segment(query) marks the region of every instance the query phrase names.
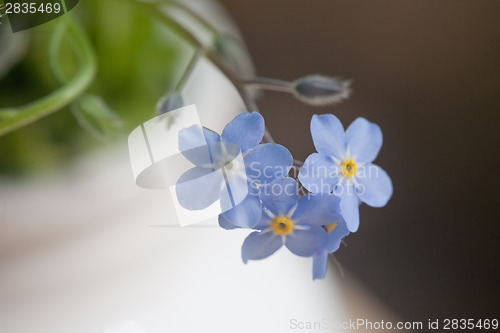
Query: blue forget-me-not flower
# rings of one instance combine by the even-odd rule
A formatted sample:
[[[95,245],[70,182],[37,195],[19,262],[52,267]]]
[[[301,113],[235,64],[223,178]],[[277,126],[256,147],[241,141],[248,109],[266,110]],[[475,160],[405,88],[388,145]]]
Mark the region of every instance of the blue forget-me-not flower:
[[[392,195],[393,189],[391,180],[385,171],[371,162],[376,158],[382,145],[382,133],[378,125],[372,123],[361,117],[356,119],[345,131],[339,119],[332,114],[314,115],[311,121],[311,133],[317,152],[310,155],[306,160],[299,174],[298,178],[305,188],[313,193],[334,193],[341,198],[340,206],[342,215],[350,232],[356,232],[359,226],[359,205],[363,202],[373,207],[381,207],[385,205]]]
[[[299,256],[309,257],[324,249],[328,239],[327,231],[321,226],[330,224],[339,220],[340,216],[337,197],[327,194],[316,194],[308,195],[298,198],[298,184],[294,179],[287,177],[278,179],[266,185],[261,189],[260,196],[262,203],[262,216],[260,222],[253,228],[258,230],[251,233],[245,240],[242,247],[242,258],[245,263],[249,260],[256,260],[268,257],[284,245],[293,253]]]
[[[225,127],[221,135],[207,129],[194,125],[179,132],[179,148],[185,157],[196,166],[185,172],[179,179],[176,186],[176,193],[180,204],[187,209],[194,210],[204,209],[220,199],[222,211],[219,220],[222,226],[227,228],[236,227],[252,227],[259,222],[261,214],[261,204],[257,194],[258,187],[287,174],[292,164],[292,157],[290,153],[285,147],[275,144],[259,144],[263,137],[265,129],[263,116],[256,112],[239,114],[229,123]]]

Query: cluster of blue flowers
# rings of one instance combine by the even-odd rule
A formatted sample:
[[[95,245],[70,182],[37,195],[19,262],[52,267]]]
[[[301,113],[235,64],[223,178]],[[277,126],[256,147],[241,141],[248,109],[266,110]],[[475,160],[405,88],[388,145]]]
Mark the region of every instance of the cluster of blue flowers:
[[[265,129],[263,117],[257,112],[238,114],[224,129],[222,135],[194,126],[180,131],[179,149],[196,166],[181,175],[176,187],[177,197],[183,207],[193,210],[203,209],[220,199],[222,212],[219,216],[219,224],[223,229],[246,228],[255,230],[245,239],[242,248],[242,261],[263,259],[271,255],[284,245],[293,253],[299,256],[313,258],[313,279],[322,279],[326,273],[328,254],[337,251],[343,238],[359,229],[359,205],[363,202],[372,207],[383,207],[392,196],[392,183],[386,172],[372,163],[382,146],[382,133],[379,127],[363,118],[357,118],[345,131],[339,119],[330,114],[314,115],[311,121],[311,133],[317,153],[311,154],[306,160],[297,177],[308,193],[299,197],[299,183],[288,175],[293,163],[292,155],[286,148],[278,144],[261,144]],[[199,133],[203,133],[204,146],[199,144]]]

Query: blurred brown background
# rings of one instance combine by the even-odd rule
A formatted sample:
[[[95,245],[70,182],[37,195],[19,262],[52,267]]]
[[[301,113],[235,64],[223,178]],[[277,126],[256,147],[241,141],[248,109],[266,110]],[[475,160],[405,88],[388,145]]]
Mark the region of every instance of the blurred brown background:
[[[265,92],[258,103],[275,138],[290,149],[296,158],[305,159],[314,149],[309,131],[309,121],[313,113],[334,113],[347,125],[359,115],[379,124],[384,132],[384,146],[375,163],[387,170],[394,182],[394,195],[386,208],[378,209],[361,206],[361,229],[347,239],[348,247],[340,250],[337,256],[343,266],[352,272],[403,319],[410,320],[433,318],[498,318],[500,311],[500,296],[498,284],[500,280],[500,228],[497,217],[499,180],[500,60],[500,0],[258,0],[246,1],[220,0],[240,27],[260,76],[292,80],[308,74],[330,74],[354,79],[354,93],[348,101],[337,106],[319,109],[306,106],[285,94]]]

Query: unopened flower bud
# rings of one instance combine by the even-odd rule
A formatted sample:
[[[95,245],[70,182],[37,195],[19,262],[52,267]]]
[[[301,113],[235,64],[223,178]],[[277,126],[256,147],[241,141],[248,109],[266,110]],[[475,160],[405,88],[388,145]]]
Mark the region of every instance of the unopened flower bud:
[[[181,94],[176,92],[165,95],[158,102],[156,106],[158,116],[159,115],[164,114],[170,111],[172,111],[182,107],[185,106],[184,100]]]
[[[313,75],[297,79],[293,84],[294,96],[305,103],[316,106],[324,106],[338,103],[348,98],[351,92],[350,85],[351,81],[342,80],[338,78],[334,78],[318,75]]]

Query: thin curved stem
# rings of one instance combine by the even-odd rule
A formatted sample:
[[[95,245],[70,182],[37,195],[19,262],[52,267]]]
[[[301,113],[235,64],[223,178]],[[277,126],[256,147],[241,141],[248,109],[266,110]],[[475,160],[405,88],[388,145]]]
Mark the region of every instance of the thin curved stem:
[[[344,278],[345,276],[344,271],[341,264],[334,255],[332,252],[330,255],[329,253],[329,259],[336,265],[339,270],[341,277]]]
[[[246,106],[248,110],[254,110],[259,112],[258,108],[256,104],[245,89],[246,88],[244,82],[224,65],[216,55],[215,55],[202,44],[191,32],[184,28],[184,26],[168,15],[155,9],[156,5],[145,3],[138,3],[150,11],[151,14],[156,17],[162,22],[169,26],[173,29],[194,47],[199,50],[203,50],[203,55],[219,70],[224,74],[237,90]],[[274,140],[266,128],[263,141],[267,143],[274,143]]]
[[[93,80],[96,74],[97,69],[96,60],[92,48],[81,27],[68,17],[67,32],[72,38],[76,47],[75,54],[79,56],[81,65],[77,73],[63,86],[46,96],[38,100],[23,106],[17,107],[0,109],[0,135],[2,135],[34,122],[37,120],[61,109],[69,104],[86,90]],[[62,76],[62,72],[58,74]]]
[[[191,75],[195,68],[197,63],[204,53],[205,52],[201,49],[199,48],[195,50],[195,51],[186,68],[176,86],[175,91],[175,92],[180,93],[184,87],[190,75]]]
[[[50,71],[54,79],[58,85],[65,85],[66,79],[60,65],[60,52],[59,52],[63,38],[64,38],[64,33],[67,29],[67,25],[66,20],[61,20],[61,23],[57,25],[54,31],[49,44],[49,63]]]
[[[294,167],[299,169],[302,168],[303,164],[304,164],[303,162],[299,160],[293,159],[293,165]]]
[[[205,29],[209,30],[212,34],[217,35],[219,34],[217,30],[213,27],[211,23],[209,22],[195,11],[193,9],[178,1],[172,0],[165,0],[161,2],[178,8],[190,15],[192,17],[196,19]]]
[[[253,110],[260,113],[259,109],[255,101],[247,91],[245,86],[236,86],[235,84],[235,86],[247,109],[248,110]],[[268,127],[265,127],[262,142],[267,143],[275,143],[275,141],[267,128]]]
[[[293,83],[288,81],[266,78],[254,78],[250,79],[246,79],[242,80],[243,84],[249,87],[253,87],[261,89],[271,90],[276,91],[289,93],[293,93]]]
[[[236,43],[240,45],[242,44],[241,40],[237,38],[233,35],[223,33],[221,34],[211,23],[190,7],[184,3],[176,0],[159,0],[158,2],[173,6],[178,8],[186,13],[196,20],[203,27],[216,37],[231,40]]]

